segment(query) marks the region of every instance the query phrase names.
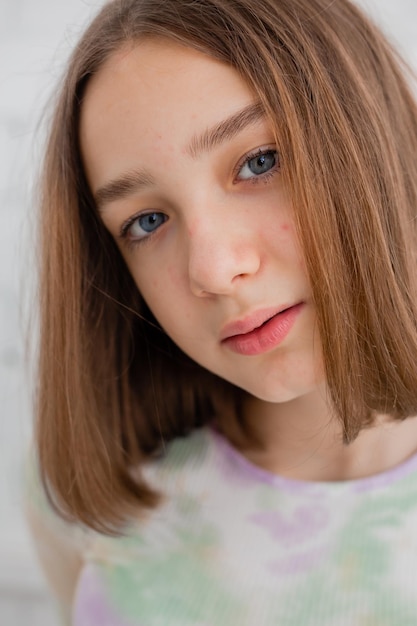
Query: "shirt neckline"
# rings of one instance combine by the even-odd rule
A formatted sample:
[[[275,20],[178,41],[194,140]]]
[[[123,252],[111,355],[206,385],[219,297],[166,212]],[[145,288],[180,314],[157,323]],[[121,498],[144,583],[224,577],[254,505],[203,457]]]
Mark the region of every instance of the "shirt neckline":
[[[397,465],[374,475],[342,481],[311,481],[289,478],[274,473],[255,464],[246,457],[237,449],[214,427],[210,425],[208,432],[213,444],[225,461],[253,482],[266,484],[288,492],[312,492],[323,491],[336,494],[348,491],[358,493],[374,491],[382,488],[386,488],[404,479],[412,473],[417,470],[417,452],[413,454]]]

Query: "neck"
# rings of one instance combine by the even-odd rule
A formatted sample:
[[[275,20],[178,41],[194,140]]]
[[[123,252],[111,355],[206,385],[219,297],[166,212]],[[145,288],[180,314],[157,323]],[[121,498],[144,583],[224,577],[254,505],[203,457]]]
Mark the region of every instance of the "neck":
[[[251,435],[250,443],[242,437],[232,441],[250,461],[267,470],[285,477],[302,480],[323,481],[351,480],[376,474],[396,466],[417,451],[417,419],[410,418],[402,422],[394,421],[385,416],[378,416],[373,425],[363,430],[353,442],[348,445],[343,443],[343,431],[342,426],[331,410],[324,387],[314,392],[288,402],[277,404],[265,402],[252,397],[246,397],[243,408],[243,419]]]

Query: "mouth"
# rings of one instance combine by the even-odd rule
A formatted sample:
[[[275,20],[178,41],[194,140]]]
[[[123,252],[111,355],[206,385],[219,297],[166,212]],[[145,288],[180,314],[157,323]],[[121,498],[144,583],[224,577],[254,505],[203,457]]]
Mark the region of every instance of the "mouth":
[[[245,355],[256,355],[271,350],[280,344],[286,337],[291,330],[298,316],[304,308],[304,301],[294,305],[281,307],[277,310],[270,309],[258,312],[251,316],[243,320],[239,320],[226,325],[221,334],[221,344],[234,352]]]

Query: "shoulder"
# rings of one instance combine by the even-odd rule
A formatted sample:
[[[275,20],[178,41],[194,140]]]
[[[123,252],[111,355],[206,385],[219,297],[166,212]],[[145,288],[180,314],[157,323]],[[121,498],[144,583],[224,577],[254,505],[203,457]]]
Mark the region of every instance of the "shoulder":
[[[92,539],[93,532],[80,524],[68,522],[55,511],[48,498],[41,480],[40,475],[39,466],[34,452],[31,449],[26,460],[24,475],[24,503],[26,515],[29,519],[29,523],[33,518],[48,534],[65,536],[66,543],[71,544],[75,550],[82,552]]]
[[[169,488],[172,482],[177,485],[179,475],[186,479],[190,472],[200,476],[205,473],[213,461],[213,456],[215,452],[213,438],[210,430],[205,428],[194,431],[185,437],[176,438],[165,446],[163,448],[159,456],[146,463],[143,469],[143,475],[147,481],[165,484]]]
[[[34,548],[40,565],[46,579],[55,597],[65,623],[69,623],[72,603],[79,575],[83,566],[85,552],[92,541],[92,533],[79,525],[67,522],[63,519],[52,509],[41,483],[35,455],[31,452],[28,456],[25,469],[24,490],[24,506],[26,520],[32,536]]]
[[[138,511],[137,516],[131,518],[119,537],[100,536],[88,547],[87,560],[104,563],[130,564],[134,562],[147,562],[149,555],[156,553],[164,546],[166,550],[181,541],[184,533],[192,536],[208,524],[207,513],[217,508],[216,502],[219,496],[219,478],[221,471],[215,442],[209,429],[199,429],[184,437],[178,438],[167,444],[159,456],[148,461],[140,470],[139,476],[161,495],[161,501],[157,507],[146,511]]]

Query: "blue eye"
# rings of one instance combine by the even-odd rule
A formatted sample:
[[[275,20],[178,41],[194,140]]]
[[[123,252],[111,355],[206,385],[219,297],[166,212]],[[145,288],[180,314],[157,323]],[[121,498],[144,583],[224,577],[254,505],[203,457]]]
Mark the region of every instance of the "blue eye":
[[[151,212],[139,216],[133,219],[131,222],[126,225],[125,231],[132,239],[139,240],[145,238],[154,232],[167,220],[167,216],[165,214],[158,212]]]
[[[263,175],[274,169],[278,163],[277,150],[267,150],[254,156],[250,156],[239,171],[237,178],[241,180],[245,180]]]

